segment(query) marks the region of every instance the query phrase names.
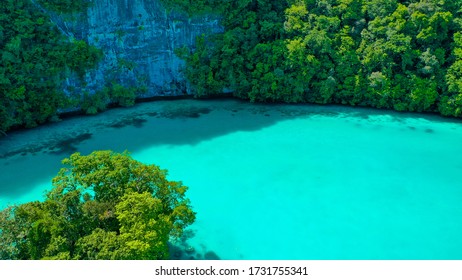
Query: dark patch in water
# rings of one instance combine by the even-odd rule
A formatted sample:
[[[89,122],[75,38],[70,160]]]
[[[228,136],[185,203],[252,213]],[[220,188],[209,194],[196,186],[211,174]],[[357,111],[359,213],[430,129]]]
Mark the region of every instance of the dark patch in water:
[[[175,260],[194,260],[199,259],[197,260],[203,259],[201,254],[195,251],[195,249],[191,250],[189,247],[185,248],[184,245],[177,245],[169,244],[169,251],[170,259]]]
[[[133,126],[137,128],[141,128],[147,120],[146,119],[136,118],[135,118],[132,123]]]
[[[343,115],[338,112],[331,112],[311,110],[297,110],[283,109],[278,111],[282,114],[282,116],[293,118],[296,117],[301,117],[308,118],[318,116],[329,117],[336,118],[340,117],[344,117]]]
[[[271,116],[268,114],[264,114],[264,116],[269,117]]]
[[[186,107],[176,108],[172,110],[166,110],[166,112],[162,116],[170,119],[183,118],[198,118],[202,115],[207,114],[209,114],[212,110],[208,108],[196,107],[190,106],[192,107]]]
[[[412,126],[408,126],[409,129],[412,130],[416,130],[416,128]]]
[[[118,122],[118,123],[111,124],[110,127],[117,128],[117,129],[122,128],[126,125],[121,124],[123,123]]]
[[[133,126],[137,128],[141,128],[147,120],[142,118],[136,117],[128,117],[117,121],[109,125],[110,127],[118,129],[128,126]]]
[[[170,252],[170,257],[171,259],[175,259],[178,260],[182,258],[183,254],[183,252],[181,250],[177,249],[171,249]]]
[[[205,245],[201,244],[200,250],[188,244],[188,240],[194,236],[195,232],[191,230],[186,230],[179,243],[174,244],[170,243],[168,245],[169,249],[170,259],[175,260],[217,260],[221,259],[215,252],[207,249]]]
[[[432,129],[425,129],[425,132],[430,134],[435,132],[434,131],[433,129]]]
[[[91,139],[92,135],[92,133],[82,133],[78,135],[77,136],[58,141],[53,145],[50,148],[50,153],[55,154],[70,154],[75,152],[78,150],[76,146],[83,142],[83,141]]]
[[[204,258],[206,260],[220,260],[220,258],[216,253],[212,251],[209,251],[205,253]]]
[[[38,146],[23,148],[7,152],[8,153],[0,154],[0,159],[11,157],[18,155],[22,156],[26,156],[30,154],[33,156],[35,156],[37,152],[38,152],[42,151],[45,147],[42,145],[43,146]]]
[[[151,112],[146,114],[151,117],[155,117],[159,115],[158,114],[157,112]]]
[[[338,112],[320,112],[322,113],[318,113],[315,115],[320,115],[326,117],[331,117],[340,118],[338,117],[344,118],[348,116],[346,115],[344,115]]]

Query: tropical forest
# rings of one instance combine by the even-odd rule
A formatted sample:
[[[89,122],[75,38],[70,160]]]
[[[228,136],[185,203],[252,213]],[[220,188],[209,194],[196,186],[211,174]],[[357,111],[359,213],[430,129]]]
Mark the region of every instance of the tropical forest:
[[[151,259],[461,259],[462,210],[461,175],[462,107],[462,1],[436,0],[121,0],[1,0],[0,7],[0,208],[0,259],[132,260]]]

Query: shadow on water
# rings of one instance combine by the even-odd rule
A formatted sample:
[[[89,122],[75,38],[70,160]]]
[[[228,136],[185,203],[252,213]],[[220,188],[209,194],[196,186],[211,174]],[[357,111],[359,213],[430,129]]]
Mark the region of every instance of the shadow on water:
[[[372,116],[385,116],[401,123],[406,117],[423,118],[441,122],[447,121],[458,122],[454,120],[448,120],[437,116],[405,113],[395,113],[391,111],[339,106],[261,104],[235,100],[204,101],[198,100],[179,100],[177,101],[164,101],[138,104],[131,108],[114,109],[99,115],[90,117],[77,117],[58,123],[43,126],[38,129],[32,129],[0,138],[0,180],[3,184],[0,188],[0,199],[5,196],[12,197],[24,194],[34,181],[40,181],[53,176],[58,172],[61,160],[76,151],[86,154],[96,150],[107,150],[136,152],[157,145],[195,145],[201,142],[232,133],[246,131],[258,131],[282,121],[298,118],[310,118],[319,116],[334,118],[346,118],[355,117],[367,122],[377,121]],[[431,129],[427,129],[425,133],[436,133]],[[414,126],[409,129],[418,131]],[[21,141],[28,144],[19,145]]]
[[[219,102],[215,101],[182,100],[180,101],[158,102],[139,104],[131,108],[126,108],[111,110],[96,116],[84,117],[76,117],[57,123],[45,125],[38,128],[10,133],[7,137],[0,138],[0,200],[5,198],[14,199],[28,193],[30,188],[49,180],[56,175],[61,167],[61,160],[76,151],[87,154],[95,150],[107,150],[136,152],[155,145],[194,145],[203,141],[238,131],[255,131],[274,124],[280,121],[294,117],[294,112],[274,113],[274,106],[266,106],[236,101]],[[270,113],[271,117],[263,116]]]
[[[80,144],[84,141],[91,139],[92,135],[92,133],[82,133],[70,138],[60,140],[50,147],[49,148],[49,152],[53,154],[70,154],[78,151],[78,145]]]
[[[27,156],[29,155],[34,156],[41,152],[47,152],[51,154],[70,154],[78,151],[78,146],[83,142],[92,138],[92,133],[85,132],[75,135],[71,135],[56,139],[47,141],[42,143],[37,143],[37,145],[23,147],[23,148],[8,151],[4,153],[0,153],[0,159],[5,159],[16,155]]]
[[[129,126],[131,126],[139,128],[143,127],[144,123],[148,121],[147,120],[142,118],[136,117],[125,117],[109,125],[110,127],[119,129],[122,128]]]
[[[149,112],[127,116],[121,118],[115,121],[108,125],[110,127],[119,129],[131,126],[134,127],[139,128],[143,127],[149,117],[155,117],[171,119],[199,118],[203,115],[208,114],[213,111],[209,108],[204,108],[193,106],[187,106],[189,107],[170,108],[170,109],[160,113],[158,112]]]
[[[194,237],[194,231],[190,230],[186,230],[183,236],[180,241],[179,241],[174,244],[169,242],[169,252],[171,260],[219,260],[221,259],[215,252],[208,249],[205,245],[201,245],[200,248],[196,248],[188,244],[188,240]]]
[[[391,121],[401,123],[406,127],[406,118],[422,118],[434,121],[444,122],[450,120],[437,116],[407,113],[397,113],[387,110],[382,110],[337,106],[262,104],[256,104],[233,100],[219,103],[211,101],[206,102],[188,100],[191,102],[200,102],[196,104],[169,104],[157,112],[140,113],[127,117],[124,121],[125,126],[119,128],[119,134],[114,134],[113,139],[122,138],[107,145],[109,149],[121,151],[126,150],[133,152],[157,145],[195,145],[214,138],[237,132],[247,132],[258,131],[284,121],[299,118],[306,118],[327,117],[332,119],[353,118],[361,119],[365,123],[371,123],[378,122],[381,116],[386,116],[385,122]],[[132,123],[142,123],[142,129],[133,129],[140,128]],[[425,133],[436,133],[431,129],[426,129]],[[411,130],[419,131],[414,126]],[[360,122],[356,126],[361,127]],[[452,121],[457,123],[458,119]]]
[[[34,189],[30,189],[46,183],[46,189],[50,190],[52,185],[51,178],[58,173],[59,169],[62,167],[60,161],[61,157],[54,156],[52,160],[45,159],[41,156],[30,156],[24,161],[15,161],[1,165],[0,166],[0,178],[3,182],[0,186],[0,208],[25,195],[29,197],[28,201],[42,199],[44,190],[40,190],[37,195],[30,197],[28,194]]]
[[[187,118],[198,118],[211,112],[212,112],[212,109],[203,107],[198,107],[192,106],[190,107],[176,108],[172,110],[168,111],[165,112],[162,116],[170,119]]]
[[[0,203],[2,197],[8,199],[18,197],[30,191],[30,187],[45,183],[46,178],[50,178],[58,173],[61,166],[62,159],[79,150],[79,145],[92,138],[92,133],[84,132],[83,133],[73,134],[55,138],[36,145],[29,145],[22,148],[10,151],[6,153],[0,154],[0,167],[1,171],[0,176],[2,183],[0,186]],[[49,188],[51,188],[51,182],[49,182]]]
[[[147,112],[137,113],[112,122],[107,127],[119,129],[118,134],[114,134],[112,145],[108,144],[109,149],[122,151],[127,149],[132,153],[150,146],[161,145],[195,145],[201,142],[232,133],[257,131],[276,124],[282,121],[303,117],[308,118],[318,116],[337,118],[352,117],[351,112],[345,113],[343,109],[325,107],[313,105],[304,105],[258,104],[235,100],[219,101],[209,101],[187,100],[188,103],[176,101],[166,105],[156,112]],[[113,133],[107,130],[107,135]],[[144,129],[133,129],[142,127]],[[136,141],[136,145],[131,144]]]
[[[171,244],[169,246],[170,259],[175,260],[220,260],[221,258],[213,251],[206,250],[205,253],[198,252],[193,246],[184,247]]]

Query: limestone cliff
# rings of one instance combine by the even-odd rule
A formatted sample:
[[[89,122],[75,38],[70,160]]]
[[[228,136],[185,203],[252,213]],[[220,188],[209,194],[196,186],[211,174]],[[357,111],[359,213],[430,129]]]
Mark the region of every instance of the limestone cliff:
[[[83,84],[79,79],[69,78],[66,82],[66,88],[84,89],[92,91],[113,83],[117,83],[127,86],[143,87],[148,90],[143,96],[171,96],[184,94],[187,87],[183,76],[180,71],[184,62],[173,53],[175,49],[184,46],[193,46],[196,36],[206,33],[223,31],[217,18],[212,16],[206,17],[189,18],[184,14],[167,11],[158,0],[94,0],[92,5],[81,15],[52,15],[52,20],[58,25],[59,29],[69,37],[83,40],[103,50],[104,57],[98,68],[87,73]]]

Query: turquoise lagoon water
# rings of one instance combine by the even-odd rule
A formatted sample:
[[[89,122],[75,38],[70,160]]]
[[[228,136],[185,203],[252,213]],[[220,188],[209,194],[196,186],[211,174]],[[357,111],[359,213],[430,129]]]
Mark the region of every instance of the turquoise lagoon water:
[[[462,259],[462,122],[433,116],[334,106],[270,105],[249,104],[233,100],[215,101],[182,100],[141,104],[133,108],[112,110],[94,117],[75,118],[29,131],[16,132],[0,140],[0,206],[39,199],[60,167],[59,161],[74,151],[85,153],[100,149],[129,150],[134,158],[146,163],[154,163],[169,170],[169,178],[182,181],[189,186],[188,195],[197,214],[197,221],[191,228],[191,236],[187,241],[188,253],[174,254],[181,258],[261,259]]]

